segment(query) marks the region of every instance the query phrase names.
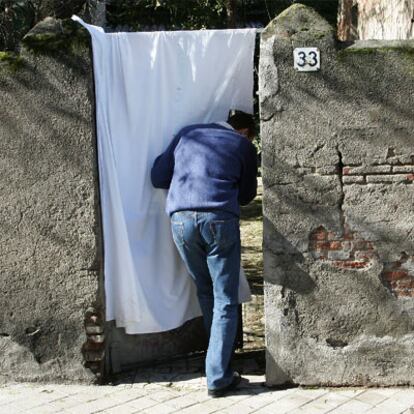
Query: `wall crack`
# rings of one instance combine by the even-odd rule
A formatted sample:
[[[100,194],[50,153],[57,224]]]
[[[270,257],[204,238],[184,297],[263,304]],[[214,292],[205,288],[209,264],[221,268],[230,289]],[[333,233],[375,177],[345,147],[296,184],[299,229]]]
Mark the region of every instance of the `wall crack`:
[[[340,218],[341,228],[344,233],[345,230],[345,215],[343,206],[345,197],[344,189],[343,174],[343,170],[344,166],[343,161],[343,156],[341,150],[339,149],[339,145],[337,145],[336,148],[337,153],[338,157],[337,170],[339,178],[340,190],[340,196],[338,201],[338,205],[340,216]]]

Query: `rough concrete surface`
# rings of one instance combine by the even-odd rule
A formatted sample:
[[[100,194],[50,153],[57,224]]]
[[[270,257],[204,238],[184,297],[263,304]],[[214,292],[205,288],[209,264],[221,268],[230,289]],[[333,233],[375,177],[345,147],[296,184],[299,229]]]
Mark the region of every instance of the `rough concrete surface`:
[[[1,312],[0,317],[0,379],[5,380],[92,380],[92,375],[83,366],[81,348],[86,338],[84,327],[84,314],[89,306],[101,307],[99,288],[99,220],[97,212],[97,182],[91,107],[89,54],[84,48],[76,56],[58,55],[52,56],[23,53],[21,67],[14,70],[3,66],[0,71],[0,192],[1,196],[0,241],[1,248],[0,267]]]
[[[264,194],[264,264],[267,361],[267,382],[272,385],[287,382],[330,385],[383,385],[414,384],[414,320],[414,274],[413,270],[414,240],[412,209],[414,198],[414,154],[412,142],[414,126],[414,45],[413,41],[395,42],[364,42],[348,47],[336,43],[332,27],[311,9],[297,3],[277,17],[262,33],[259,82]],[[293,67],[293,48],[307,46],[319,47],[321,55],[321,69],[317,72],[297,72]]]

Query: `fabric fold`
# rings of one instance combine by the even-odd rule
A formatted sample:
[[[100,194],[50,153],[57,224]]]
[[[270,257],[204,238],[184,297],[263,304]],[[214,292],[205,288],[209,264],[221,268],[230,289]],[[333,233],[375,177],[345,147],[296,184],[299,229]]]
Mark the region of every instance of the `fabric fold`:
[[[87,24],[78,17],[71,17],[88,30],[92,38],[94,76],[95,80],[98,157],[104,241],[104,265],[106,308],[106,320],[115,320],[118,327],[124,327],[128,334],[159,332],[170,330],[201,314],[193,284],[177,252],[172,239],[169,218],[165,212],[166,191],[153,189],[150,180],[150,169],[154,160],[168,145],[175,133],[184,126],[193,123],[223,121],[231,107],[253,113],[253,59],[255,40],[255,29],[122,33],[105,33],[102,28]],[[250,293],[244,272],[241,272],[239,301],[249,301]]]

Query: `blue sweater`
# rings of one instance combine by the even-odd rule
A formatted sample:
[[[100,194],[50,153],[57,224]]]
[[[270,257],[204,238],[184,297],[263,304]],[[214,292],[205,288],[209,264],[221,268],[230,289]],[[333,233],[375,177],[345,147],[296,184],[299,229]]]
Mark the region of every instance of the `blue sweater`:
[[[246,205],[255,197],[257,185],[257,158],[255,146],[246,138],[235,131],[217,123],[192,125],[184,128],[176,135],[166,151],[156,158],[151,171],[151,179],[154,187],[159,188],[169,189],[166,210],[168,214],[183,210],[220,210],[227,211],[239,216],[240,212],[239,204]]]

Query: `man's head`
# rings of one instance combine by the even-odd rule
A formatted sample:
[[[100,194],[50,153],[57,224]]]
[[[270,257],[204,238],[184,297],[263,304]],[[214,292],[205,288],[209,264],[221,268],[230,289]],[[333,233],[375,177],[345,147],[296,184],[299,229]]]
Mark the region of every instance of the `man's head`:
[[[253,140],[255,133],[255,123],[253,115],[237,110],[230,110],[229,115],[227,121],[236,131],[245,136],[250,140]]]

